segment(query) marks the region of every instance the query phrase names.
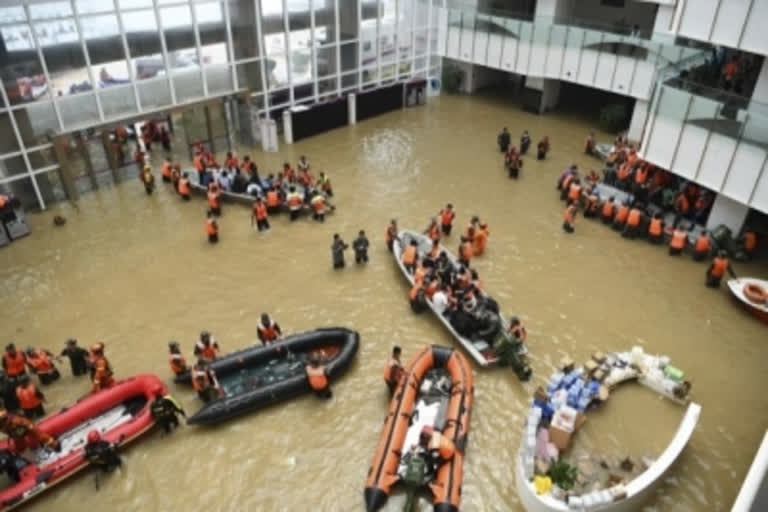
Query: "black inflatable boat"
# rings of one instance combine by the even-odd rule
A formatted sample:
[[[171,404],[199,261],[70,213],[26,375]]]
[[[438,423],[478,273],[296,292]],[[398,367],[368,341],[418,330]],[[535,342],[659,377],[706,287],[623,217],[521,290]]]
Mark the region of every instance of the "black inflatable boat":
[[[287,336],[268,346],[255,346],[229,354],[214,361],[211,365],[224,392],[224,396],[205,405],[187,420],[187,424],[213,424],[247,412],[280,402],[311,391],[305,373],[305,367],[311,355],[318,355],[322,361],[331,382],[348,368],[359,347],[359,333],[345,328],[322,328]],[[176,383],[191,384],[189,371],[176,376]]]

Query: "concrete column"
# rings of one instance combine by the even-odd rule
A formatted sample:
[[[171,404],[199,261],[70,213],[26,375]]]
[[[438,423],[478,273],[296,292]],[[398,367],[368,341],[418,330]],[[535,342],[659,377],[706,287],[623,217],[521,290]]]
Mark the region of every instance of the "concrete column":
[[[85,167],[85,169],[91,183],[93,189],[98,189],[98,184],[94,170],[88,145],[86,142],[86,137],[81,134],[77,133],[73,134],[77,147],[78,152],[81,154]]]
[[[101,132],[102,142],[110,169],[115,183],[119,182],[119,169],[120,165],[117,150],[117,142],[113,142],[110,138],[110,133],[114,127],[104,127]]]
[[[649,102],[643,100],[637,99],[634,108],[627,135],[628,139],[633,143],[637,144],[641,141],[646,122],[648,116]]]
[[[352,125],[356,124],[356,94],[352,93],[347,95],[348,107],[348,125]]]
[[[286,144],[293,144],[292,116],[289,108],[285,108],[282,113],[283,122],[284,138]]]
[[[738,235],[743,225],[749,211],[749,207],[742,203],[733,200],[727,197],[722,194],[718,194],[713,204],[708,220],[706,228],[711,230],[722,224],[726,225],[731,231],[734,237]]]
[[[525,83],[525,87],[531,89],[542,91],[540,106],[539,104],[539,114],[553,109],[557,104],[559,100],[560,88],[560,81],[555,79],[549,79],[534,77],[526,77]]]
[[[74,174],[68,154],[70,147],[70,139],[68,135],[58,135],[53,138],[53,147],[55,155],[59,165],[59,175],[67,198],[71,201],[77,201],[79,198],[79,190],[76,186],[75,181]]]

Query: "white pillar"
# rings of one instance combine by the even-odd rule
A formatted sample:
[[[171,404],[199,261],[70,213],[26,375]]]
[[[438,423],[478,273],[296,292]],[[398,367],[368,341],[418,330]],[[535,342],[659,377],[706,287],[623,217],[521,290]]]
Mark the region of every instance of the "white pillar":
[[[348,125],[352,125],[356,124],[356,94],[352,93],[347,95],[348,107]]]
[[[675,12],[675,6],[667,5],[659,5],[654,23],[652,39],[662,39],[667,40],[672,35],[672,31]]]
[[[722,194],[718,194],[713,204],[707,223],[707,229],[711,230],[722,224],[726,225],[732,232],[732,236],[736,237],[739,233],[743,225],[749,210],[748,206],[740,202],[735,201],[727,197]]]
[[[270,119],[265,119],[260,122],[259,127],[261,136],[262,148],[264,152],[278,152],[278,141],[276,124],[274,120]]]
[[[284,139],[286,144],[293,144],[292,115],[290,109],[284,109],[282,114],[283,120]]]
[[[649,105],[648,101],[637,99],[634,108],[627,135],[627,138],[632,142],[637,144],[641,141],[648,114]]]

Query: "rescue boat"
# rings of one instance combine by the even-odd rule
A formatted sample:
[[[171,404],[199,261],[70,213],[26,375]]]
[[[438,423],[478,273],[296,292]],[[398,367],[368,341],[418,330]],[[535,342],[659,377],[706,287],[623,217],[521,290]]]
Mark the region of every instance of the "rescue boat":
[[[684,380],[682,371],[672,366],[668,357],[646,354],[641,347],[634,347],[631,351],[596,354],[585,365],[558,372],[550,378],[546,391],[542,388],[537,390],[523,429],[521,444],[515,463],[516,485],[519,496],[527,512],[566,512],[573,511],[632,512],[640,509],[686,446],[696,427],[701,411],[700,405],[689,400],[690,383]],[[588,492],[571,490],[567,492],[557,487],[554,476],[539,474],[542,468],[560,460],[561,453],[567,450],[572,438],[586,419],[592,406],[608,407],[610,391],[622,383],[635,380],[643,386],[678,404],[687,406],[677,431],[672,440],[658,457],[644,466],[640,473],[617,482],[611,474],[605,487],[600,483],[590,484]],[[576,469],[576,481],[580,477],[578,465],[572,464]]]
[[[210,367],[214,371],[224,396],[205,405],[188,419],[187,423],[193,425],[211,424],[220,422],[241,414],[311,392],[305,373],[305,368],[311,355],[319,356],[330,380],[342,375],[352,362],[359,345],[359,333],[345,328],[322,328],[287,336],[265,346],[253,346],[227,355],[212,362]],[[192,384],[189,371],[176,376],[176,383]]]
[[[150,404],[157,393],[167,394],[167,388],[157,376],[146,374],[118,381],[114,386],[86,396],[37,423],[37,428],[58,439],[62,449],[58,452],[40,446],[16,455],[11,449],[11,442],[7,439],[0,441],[0,457],[4,468],[13,463],[19,472],[19,480],[0,491],[0,511],[11,510],[66,479],[86,467],[89,463],[84,454],[87,434],[93,430],[98,430],[105,441],[122,445],[128,443],[151,428],[155,422],[150,411]]]
[[[431,491],[435,512],[458,512],[460,503],[462,487],[464,454],[467,446],[474,389],[472,370],[466,359],[458,351],[445,347],[433,345],[425,348],[413,357],[405,369],[404,376],[395,390],[373,460],[368,472],[364,494],[367,512],[373,512],[383,506],[395,484],[406,479],[410,460],[416,452],[423,427],[430,426],[455,444],[455,455],[427,474],[425,483]]]
[[[768,280],[746,277],[747,278],[732,279],[727,281],[728,287],[735,298],[745,306],[747,310],[764,322],[768,323]]]
[[[500,359],[493,347],[483,338],[483,333],[479,333],[471,339],[458,333],[451,323],[448,317],[437,310],[431,300],[427,299],[427,303],[430,309],[434,314],[475,361],[480,367],[487,367],[494,364],[499,363]],[[400,269],[412,286],[414,282],[414,276],[407,271],[402,261],[401,256],[405,246],[412,240],[416,240],[418,244],[418,253],[420,258],[432,248],[432,242],[428,237],[418,232],[407,230],[403,230],[398,233],[398,238],[393,243],[393,254]],[[530,370],[523,357],[527,351],[523,345],[519,354],[521,368],[516,368],[521,378],[525,380],[530,376]],[[453,254],[443,246],[440,246],[441,251],[445,251],[446,255],[455,268],[459,266],[457,260]],[[501,311],[495,311],[502,323],[500,330],[504,331],[503,318]],[[486,302],[492,298],[483,291],[482,297]]]

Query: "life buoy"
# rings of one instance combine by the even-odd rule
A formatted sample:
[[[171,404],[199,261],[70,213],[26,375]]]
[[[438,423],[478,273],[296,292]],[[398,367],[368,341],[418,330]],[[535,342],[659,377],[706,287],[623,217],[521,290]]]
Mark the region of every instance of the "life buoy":
[[[749,283],[744,285],[743,289],[743,293],[747,299],[754,303],[761,304],[765,303],[768,299],[768,292],[761,286],[757,284],[753,283]]]

